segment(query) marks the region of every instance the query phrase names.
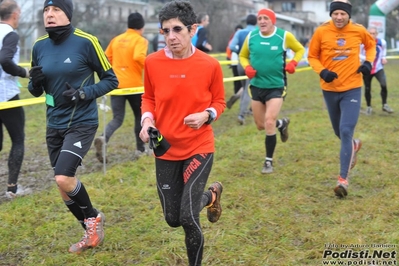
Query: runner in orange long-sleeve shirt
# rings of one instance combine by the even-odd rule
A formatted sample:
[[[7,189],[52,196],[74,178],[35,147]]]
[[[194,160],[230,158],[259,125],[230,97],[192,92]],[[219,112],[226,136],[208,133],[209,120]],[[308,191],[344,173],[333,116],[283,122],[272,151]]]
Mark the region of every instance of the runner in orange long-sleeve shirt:
[[[356,165],[356,154],[360,150],[362,143],[359,139],[353,139],[354,131],[358,120],[361,104],[361,96],[362,74],[369,74],[371,69],[371,63],[374,59],[376,52],[375,42],[373,38],[362,25],[354,23],[350,20],[352,6],[348,0],[336,0],[330,3],[330,13],[331,19],[317,28],[312,38],[309,46],[308,59],[310,65],[320,76],[320,83],[325,101],[329,114],[332,126],[336,136],[341,140],[340,155],[340,174],[338,178],[337,185],[334,190],[336,196],[341,197],[347,196],[349,171]],[[363,44],[366,51],[366,61],[360,66],[360,45]]]
[[[223,188],[221,182],[215,182],[204,192],[213,163],[214,143],[214,134],[210,124],[220,116],[225,109],[223,74],[218,61],[193,46],[190,41],[196,31],[195,13],[190,3],[186,1],[173,1],[165,4],[159,14],[159,20],[161,24],[161,31],[164,35],[167,47],[149,55],[145,61],[144,88],[144,93],[142,97],[142,129],[139,135],[145,143],[151,140],[147,130],[157,130],[171,146],[163,155],[158,153],[160,147],[154,146],[155,161],[157,188],[165,219],[169,226],[184,228],[189,265],[201,265],[204,241],[204,237],[199,223],[200,211],[207,205],[207,217],[210,222],[216,222],[221,214],[220,198]]]

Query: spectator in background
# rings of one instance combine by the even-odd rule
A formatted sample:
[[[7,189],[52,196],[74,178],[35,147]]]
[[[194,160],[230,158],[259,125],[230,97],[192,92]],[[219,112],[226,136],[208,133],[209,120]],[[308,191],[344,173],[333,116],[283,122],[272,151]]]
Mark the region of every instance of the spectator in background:
[[[166,46],[164,35],[157,33],[153,39],[152,42],[153,53],[154,52],[158,51],[162,49]],[[158,28],[160,29],[161,28],[160,24],[158,24]]]
[[[231,69],[232,69],[233,77],[235,77],[239,76],[238,69],[238,56],[237,52],[231,50],[229,46],[231,41],[233,38],[235,33],[239,30],[243,29],[242,25],[237,25],[235,28],[235,32],[231,35],[227,46],[226,49],[226,54],[227,60],[231,60],[232,61],[230,65]],[[230,109],[234,103],[240,96],[243,90],[242,82],[241,80],[237,80],[235,81],[234,82],[234,94],[227,103],[227,107]]]
[[[276,15],[271,9],[260,9],[257,15],[257,19],[258,29],[253,30],[247,36],[239,55],[240,62],[250,80],[250,87],[252,99],[252,106],[253,116],[258,130],[265,130],[266,135],[264,140],[266,157],[261,172],[267,174],[273,172],[273,155],[277,143],[276,128],[280,131],[281,142],[286,142],[288,139],[288,126],[290,122],[289,118],[277,119],[287,92],[286,90],[287,82],[286,72],[293,74],[298,62],[302,57],[304,53],[304,48],[292,33],[279,28],[275,26],[276,20]],[[290,49],[295,52],[294,58],[286,65],[286,49]]]
[[[367,73],[363,75],[363,79],[365,88],[365,96],[367,107],[366,112],[367,116],[372,114],[371,99],[371,86],[373,77],[375,77],[379,83],[381,88],[380,94],[382,101],[382,111],[389,113],[393,113],[393,110],[388,106],[387,102],[388,92],[387,87],[386,76],[384,70],[384,66],[387,62],[386,55],[387,51],[386,47],[387,45],[385,40],[377,37],[378,36],[378,32],[376,27],[369,27],[368,32],[375,38],[376,46],[376,56],[372,64],[372,68],[370,74]],[[366,52],[363,45],[361,48],[361,53],[360,57],[363,63],[366,59]]]
[[[241,82],[242,86],[242,90],[238,92],[234,95],[227,101],[226,106],[230,109],[235,102],[240,98],[240,104],[239,113],[237,118],[240,125],[243,125],[245,122],[245,115],[249,113],[248,109],[251,101],[251,99],[248,92],[249,80],[242,80]],[[257,19],[256,15],[252,14],[248,14],[246,18],[246,24],[247,24],[245,28],[236,32],[233,37],[229,45],[230,49],[236,53],[239,54],[247,36],[252,30],[256,29]],[[239,76],[244,76],[245,72],[242,66],[239,61],[237,68]]]
[[[19,61],[19,36],[16,30],[18,28],[21,11],[19,6],[15,0],[5,0],[0,3],[0,59],[0,102],[14,101],[19,99],[18,77],[28,78],[29,74],[28,70],[17,65]],[[8,159],[8,174],[7,189],[5,193],[6,197],[11,199],[17,196],[21,196],[32,192],[30,188],[25,188],[17,183],[24,156],[24,143],[25,135],[24,131],[25,123],[25,116],[23,107],[16,107],[14,108],[0,110],[0,151],[2,150],[3,138],[3,124],[6,129],[11,139],[11,148]]]
[[[118,88],[126,88],[139,87],[143,86],[143,75],[144,63],[148,49],[148,42],[143,36],[145,22],[142,15],[138,12],[129,14],[127,22],[128,29],[123,33],[113,38],[106,49],[105,53],[109,60],[118,79],[119,83]],[[141,99],[142,93],[137,94],[125,95],[111,95],[111,106],[113,114],[113,119],[106,125],[105,132],[105,137],[103,134],[99,137],[95,139],[94,143],[96,150],[96,156],[100,163],[104,161],[103,147],[110,139],[113,134],[122,124],[125,116],[126,102],[128,102],[132,110],[134,117],[134,129],[136,144],[135,156],[138,157],[148,152],[139,136],[141,129]]]
[[[166,222],[172,227],[182,227],[185,235],[185,242],[189,265],[201,265],[204,245],[204,237],[200,224],[200,212],[206,206],[208,220],[213,223],[219,220],[222,210],[220,202],[223,187],[220,182],[214,182],[204,191],[213,164],[215,148],[215,140],[211,123],[221,115],[225,108],[224,95],[223,73],[219,62],[214,58],[196,49],[190,42],[196,28],[194,11],[189,1],[172,1],[165,4],[159,14],[159,20],[162,26],[161,31],[165,37],[167,47],[148,56],[145,63],[144,86],[145,90],[142,99],[142,129],[140,136],[145,143],[151,140],[147,130],[158,131],[170,144],[170,148],[163,154],[156,153],[158,148],[154,147],[155,161],[156,186]]]
[[[80,241],[70,246],[69,252],[78,254],[87,249],[96,247],[104,241],[104,214],[93,207],[90,197],[85,187],[76,176],[77,169],[92,145],[98,126],[98,112],[96,99],[111,91],[118,86],[118,81],[106,56],[97,38],[72,26],[71,22],[73,11],[73,5],[72,0],[47,0],[44,2],[43,15],[44,27],[48,34],[38,38],[32,47],[32,57],[30,74],[29,91],[33,96],[38,97],[45,93],[47,110],[46,117],[47,122],[46,135],[46,140],[51,166],[54,171],[54,177],[63,201],[69,210],[81,224],[85,231]]]
[[[210,22],[209,20],[209,16],[205,13],[199,13],[197,16],[197,29],[194,36],[192,37],[191,41],[194,46],[200,50],[204,52],[210,52],[212,51],[212,47],[210,43],[208,41],[208,34],[207,29],[206,29]]]
[[[369,75],[372,67],[370,62],[374,60],[376,53],[375,40],[362,25],[350,21],[352,6],[348,0],[335,0],[330,3],[330,14],[331,20],[324,23],[317,28],[312,37],[309,45],[308,60],[310,65],[313,69],[320,77],[320,83],[334,133],[340,140],[340,173],[334,191],[336,196],[341,198],[347,196],[349,171],[355,166],[357,158],[357,153],[360,149],[362,145],[361,140],[353,138],[355,128],[358,120],[361,104],[361,97],[362,75]],[[360,65],[360,45],[363,44],[366,51],[366,60]]]
[[[234,36],[235,33],[239,30],[243,29],[243,26],[240,24],[239,24],[235,26],[235,28],[234,32],[230,35],[228,43],[226,47],[226,59],[228,60],[232,60],[232,52],[229,46],[231,41]],[[239,56],[237,55],[236,55],[237,57]]]
[[[161,34],[156,34],[156,35],[153,40],[152,42],[153,48],[153,52],[154,52],[158,51],[162,49],[166,46],[164,38],[165,37]]]

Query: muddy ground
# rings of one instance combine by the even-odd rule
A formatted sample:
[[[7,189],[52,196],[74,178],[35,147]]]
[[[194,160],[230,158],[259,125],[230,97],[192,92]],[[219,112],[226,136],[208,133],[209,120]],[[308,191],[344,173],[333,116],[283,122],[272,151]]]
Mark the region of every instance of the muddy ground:
[[[57,189],[53,178],[53,174],[47,153],[47,148],[44,141],[38,144],[37,141],[27,136],[25,143],[25,155],[18,182],[22,186],[31,188],[34,194],[46,189]],[[107,169],[117,164],[138,159],[134,156],[135,144],[134,136],[116,131],[108,146],[109,146],[107,153],[108,158]],[[0,204],[7,200],[5,194],[8,176],[8,169],[7,165],[8,159],[8,154],[10,150],[10,145],[7,133],[5,130],[4,141],[4,145],[3,149],[0,153]],[[98,161],[95,155],[95,149],[93,145],[83,161],[83,165],[78,169],[77,176],[95,172],[99,174],[104,174],[104,169],[103,164]],[[44,136],[44,132],[40,132]]]

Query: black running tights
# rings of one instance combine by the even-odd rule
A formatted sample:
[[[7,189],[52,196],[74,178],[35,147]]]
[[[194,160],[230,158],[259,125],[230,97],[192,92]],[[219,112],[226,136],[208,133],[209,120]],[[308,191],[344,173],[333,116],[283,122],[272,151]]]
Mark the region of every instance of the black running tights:
[[[204,237],[200,225],[199,215],[201,210],[212,201],[212,195],[210,191],[204,191],[213,163],[213,153],[210,154],[198,154],[185,160],[177,161],[162,160],[157,158],[155,159],[156,171],[157,188],[165,219],[169,226],[174,227],[182,226],[185,233],[185,242],[190,266],[201,265],[204,241]]]

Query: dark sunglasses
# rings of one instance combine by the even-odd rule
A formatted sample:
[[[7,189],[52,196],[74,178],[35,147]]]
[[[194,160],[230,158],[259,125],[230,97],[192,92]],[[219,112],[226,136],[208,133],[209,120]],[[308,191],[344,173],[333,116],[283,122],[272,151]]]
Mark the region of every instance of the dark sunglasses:
[[[192,25],[188,25],[190,26],[185,26],[184,27],[178,26],[174,26],[174,27],[170,29],[171,28],[161,28],[159,32],[164,35],[168,35],[172,30],[175,33],[180,33],[183,29],[185,27],[188,29],[190,30],[190,29]]]

